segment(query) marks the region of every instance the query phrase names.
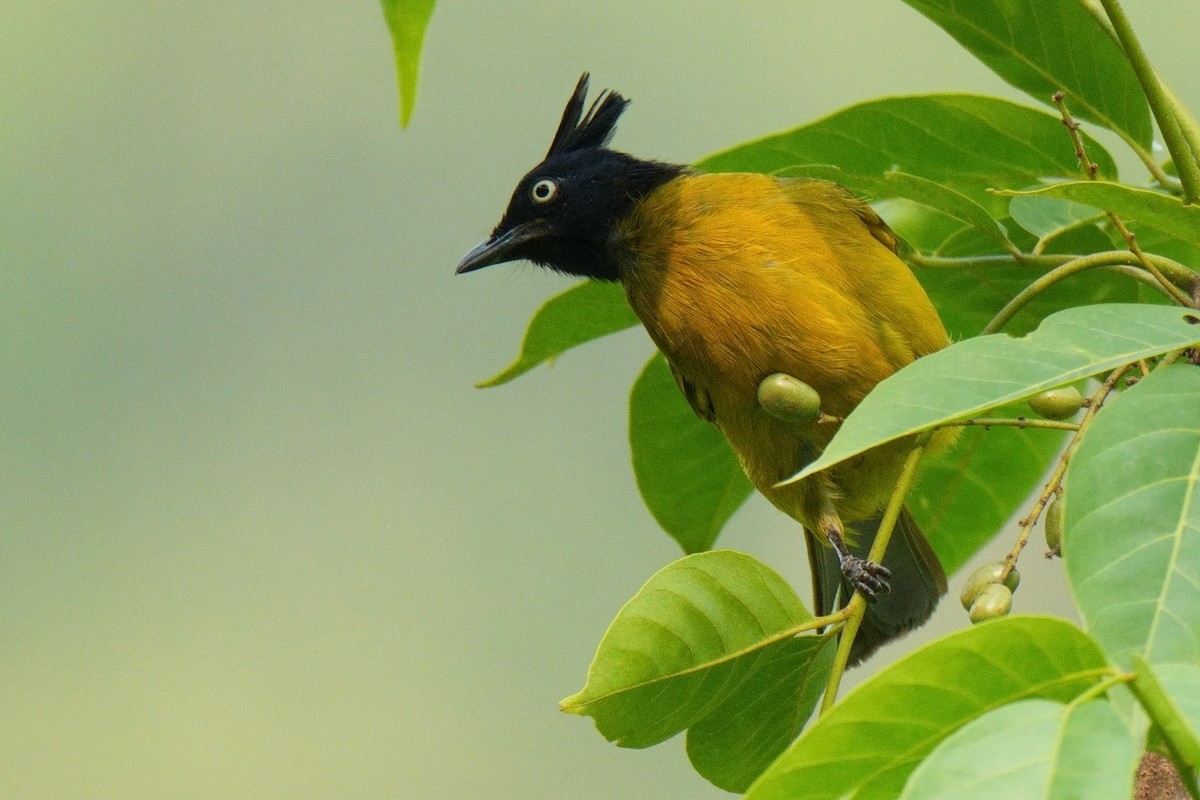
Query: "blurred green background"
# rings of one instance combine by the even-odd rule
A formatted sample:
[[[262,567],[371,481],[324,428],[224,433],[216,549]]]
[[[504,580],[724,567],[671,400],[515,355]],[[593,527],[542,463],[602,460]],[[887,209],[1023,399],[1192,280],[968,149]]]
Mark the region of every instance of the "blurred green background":
[[[679,740],[645,752],[624,752],[603,742],[588,721],[559,714],[556,701],[580,687],[593,649],[616,610],[654,570],[680,554],[642,508],[628,467],[624,400],[651,346],[640,329],[611,337],[502,389],[472,389],[513,357],[529,313],[568,281],[525,265],[454,278],[456,260],[492,228],[518,176],[540,159],[579,72],[635,98],[615,144],[639,155],[684,162],[872,96],[939,91],[981,91],[1021,99],[931,24],[899,2],[686,3],[446,2],[436,10],[426,42],[421,92],[410,131],[398,131],[391,47],[377,4],[114,3],[8,3],[0,13],[0,797],[11,798],[695,798],[727,796],[691,773]],[[1172,0],[1129,0],[1128,10],[1154,60],[1192,107],[1200,107],[1194,52],[1200,5]],[[721,544],[751,551],[803,585],[803,547],[795,526],[756,498],[735,517]],[[1059,567],[1030,554],[1018,610],[1061,610]],[[928,630],[883,654],[876,663],[967,620],[951,599]]]

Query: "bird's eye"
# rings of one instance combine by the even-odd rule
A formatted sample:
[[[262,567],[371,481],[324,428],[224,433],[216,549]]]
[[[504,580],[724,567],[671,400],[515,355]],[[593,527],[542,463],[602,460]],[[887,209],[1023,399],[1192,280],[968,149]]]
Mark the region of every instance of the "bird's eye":
[[[545,203],[549,201],[556,195],[558,188],[554,181],[547,179],[541,179],[534,184],[530,191],[532,199],[538,203]]]

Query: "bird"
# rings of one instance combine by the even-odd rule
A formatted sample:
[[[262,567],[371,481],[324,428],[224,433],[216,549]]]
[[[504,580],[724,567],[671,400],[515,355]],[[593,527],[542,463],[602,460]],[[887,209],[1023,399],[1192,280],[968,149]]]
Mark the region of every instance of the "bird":
[[[570,97],[545,158],[520,179],[500,220],[489,237],[460,260],[456,274],[523,259],[570,276],[622,284],[628,303],[669,365],[682,394],[698,417],[718,427],[758,492],[803,527],[813,579],[814,613],[821,617],[845,605],[857,589],[869,603],[848,659],[857,665],[883,644],[928,620],[948,585],[938,558],[907,509],[902,510],[888,551],[878,564],[865,558],[913,441],[902,438],[796,482],[784,483],[820,454],[838,427],[829,420],[847,416],[876,384],[904,366],[949,344],[949,337],[930,299],[898,252],[900,240],[867,203],[833,181],[749,173],[704,173],[684,165],[638,158],[608,146],[629,100],[615,91],[601,91],[588,106],[589,74],[584,72]],[[821,419],[799,422],[772,415],[759,400],[758,388],[767,377],[781,373],[810,386],[819,394]],[[952,434],[938,434],[938,447]]]

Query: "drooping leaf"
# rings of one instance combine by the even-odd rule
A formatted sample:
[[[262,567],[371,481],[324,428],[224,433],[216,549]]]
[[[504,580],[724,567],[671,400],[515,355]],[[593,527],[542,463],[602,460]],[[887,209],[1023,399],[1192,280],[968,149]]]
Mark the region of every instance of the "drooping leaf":
[[[628,304],[620,284],[594,281],[584,281],[547,300],[531,319],[523,340],[520,353],[513,363],[494,376],[476,385],[482,388],[506,383],[569,349],[597,338],[637,325],[639,321]]]
[[[881,382],[847,418],[821,456],[789,480],[796,481],[880,444],[942,424],[971,417],[992,408],[1141,359],[1200,342],[1200,328],[1190,322],[1196,315],[1178,307],[1112,304],[1070,308],[1048,317],[1036,331],[1017,339],[1001,333],[962,341],[918,360]]]
[[[913,773],[900,800],[949,800],[963,797],[968,786],[971,800],[1008,800],[1019,797],[1028,800],[1129,800],[1139,757],[1139,744],[1109,703],[1098,700],[1070,706],[1044,699],[1028,699],[999,707],[967,724],[942,742]]]
[[[811,164],[835,165],[856,175],[882,175],[890,171],[899,171],[931,180],[967,196],[984,207],[996,219],[1006,215],[1006,201],[987,192],[988,188],[1026,187],[1045,177],[1075,177],[1079,172],[1074,150],[1057,117],[996,98],[954,94],[885,98],[852,106],[798,128],[741,145],[702,159],[696,166],[710,172],[746,171],[772,173],[793,167]],[[1086,144],[1103,177],[1116,178],[1116,168],[1109,154],[1089,137]]]
[[[983,206],[961,193],[928,179],[896,171],[887,172],[880,176],[855,174],[839,167],[824,165],[810,165],[784,169],[780,174],[784,176],[818,178],[835,182],[866,198],[873,200],[901,197],[929,206],[970,225],[991,238],[1003,249],[1012,246],[1002,225],[990,216]]]
[[[1064,560],[1068,580],[1088,629],[1115,662],[1127,667],[1132,652],[1150,661],[1200,662],[1200,368],[1182,363],[1153,373],[1102,409],[1070,461],[1064,496]]]
[[[747,555],[730,551],[713,551],[684,557],[658,571],[620,611],[600,643],[583,690],[562,701],[562,710],[592,717],[601,735],[623,747],[648,747],[692,727],[698,738],[692,754],[700,767],[725,785],[738,788],[781,752],[811,712],[817,696],[812,684],[821,685],[831,659],[829,641],[817,636],[789,636],[787,632],[812,618],[790,587],[770,568]],[[750,705],[756,709],[755,719],[739,719]]]
[[[380,0],[384,15],[392,38],[400,104],[400,127],[407,127],[414,107],[421,51],[427,26],[435,5],[435,0]]]
[[[723,436],[714,426],[699,419],[682,396],[663,357],[657,353],[648,363],[634,384],[630,399],[629,434],[634,472],[643,500],[657,521],[689,554],[710,548],[728,518],[738,509],[754,489]]]
[[[1066,92],[1071,113],[1118,132],[1149,150],[1152,136],[1149,108],[1137,78],[1121,49],[1077,0],[904,0],[942,28],[1004,80],[1045,104],[1057,90]]]
[[[1008,427],[986,430],[981,427],[970,427],[963,430],[954,446],[945,452],[925,457],[918,480],[909,494],[906,502],[938,556],[947,574],[952,574],[998,533],[1042,479],[1046,469],[1058,452],[1065,437],[1062,431],[1023,429]],[[1023,403],[989,412],[989,416],[1012,417],[1028,412]]]
[[[836,647],[836,640],[803,637],[767,647],[752,680],[745,681],[716,708],[688,729],[686,748],[689,759],[698,773],[717,786],[731,792],[744,792],[750,785],[798,735],[814,709],[828,679]]]
[[[976,336],[1014,296],[1051,268],[1017,263],[1002,252],[995,239],[940,212],[901,198],[876,202],[876,209],[901,238],[920,253],[961,260],[952,266],[937,268],[913,264],[913,269],[934,304],[953,340]],[[1138,283],[1123,275],[1105,270],[1087,270],[1040,293],[1015,316],[1004,329],[1018,335],[1033,330],[1047,315],[1071,306],[1139,301]],[[1104,233],[1095,225],[1066,230],[1052,239],[1045,248],[1046,255],[1096,252],[1113,247]],[[999,220],[1015,243],[1027,251],[1035,245],[1036,239],[1010,220]],[[987,260],[978,256],[995,256]]]
[[[1060,199],[1047,197],[1022,196],[1011,199],[1009,210],[1014,220],[1026,230],[1040,238],[1050,238],[1070,229],[1083,225],[1090,225],[1107,218],[1094,207]]]
[[[997,706],[1035,697],[1067,703],[1100,679],[1107,663],[1096,644],[1080,630],[1062,619],[1018,616],[996,620],[955,633],[922,648],[889,667],[854,690],[817,721],[752,785],[746,800],[812,800],[896,798],[913,770],[940,741]]]
[[[997,263],[967,263],[955,268],[914,270],[939,312],[953,339],[964,339],[977,335],[1009,301],[1032,282],[1049,271],[1050,267],[1034,268],[1013,262]],[[1005,327],[1005,333],[1021,335],[1032,330],[1051,314],[1070,307],[1108,303],[1132,303],[1138,300],[1137,283],[1126,276],[1099,269],[1093,269],[1076,274],[1047,288],[1021,309]],[[1104,235],[1095,227],[1066,233],[1061,238],[1063,245],[1079,245],[1075,252],[1090,252],[1092,248],[1105,249]]]
[[[1068,200],[1120,215],[1125,223],[1135,230],[1141,224],[1192,242],[1200,241],[1200,207],[1185,204],[1179,199],[1163,193],[1108,181],[1068,181],[1026,191],[998,190],[997,194],[1016,197],[1052,197]]]
[[[1176,734],[1176,738],[1191,737],[1192,750],[1200,740],[1200,665],[1175,663],[1154,664],[1153,670],[1159,687],[1172,707],[1172,711],[1178,715],[1178,720],[1185,729]]]
[[[1137,653],[1131,653],[1132,679],[1127,685],[1131,693],[1145,713],[1145,718],[1150,724],[1146,748],[1169,752],[1180,768],[1180,776],[1191,790],[1188,794],[1194,795],[1196,789],[1200,789],[1200,741],[1194,715],[1197,664],[1170,663],[1153,666]],[[1165,669],[1171,679],[1165,684],[1161,677]]]

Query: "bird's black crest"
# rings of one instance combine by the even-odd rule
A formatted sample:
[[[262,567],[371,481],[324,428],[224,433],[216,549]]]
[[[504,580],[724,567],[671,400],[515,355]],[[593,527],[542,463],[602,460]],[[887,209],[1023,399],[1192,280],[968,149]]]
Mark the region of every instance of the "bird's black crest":
[[[546,157],[581,149],[603,147],[613,135],[617,121],[630,101],[614,91],[604,91],[594,100],[585,115],[584,108],[589,82],[589,74],[585,72],[581,77],[565,109],[557,131]]]

